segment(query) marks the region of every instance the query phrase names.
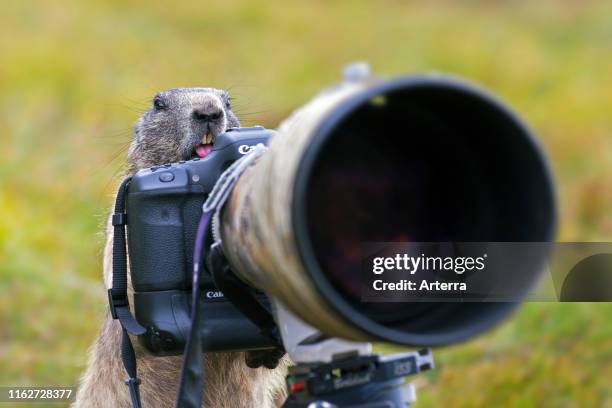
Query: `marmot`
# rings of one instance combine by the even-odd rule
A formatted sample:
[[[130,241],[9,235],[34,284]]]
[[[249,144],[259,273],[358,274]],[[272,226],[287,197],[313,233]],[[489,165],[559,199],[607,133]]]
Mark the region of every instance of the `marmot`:
[[[153,98],[152,107],[141,116],[134,126],[134,135],[128,153],[128,170],[131,175],[142,168],[197,157],[205,157],[210,151],[215,138],[229,128],[239,126],[239,121],[232,111],[228,91],[210,88],[181,88],[160,92]],[[284,379],[287,363],[286,357],[274,371],[266,368],[250,369],[245,364],[244,353],[208,353],[204,358],[205,370],[203,406],[235,408],[242,407],[274,407],[285,399]],[[121,328],[118,321],[113,320],[107,308],[101,333],[91,348],[88,367],[81,380],[74,407],[132,407],[128,387],[123,383],[127,376],[121,361]],[[143,407],[174,407],[180,373],[182,356],[160,357],[149,355],[134,341],[138,363],[138,376],[141,381],[140,392]],[[109,219],[103,265],[105,286],[109,288],[112,284],[112,250],[113,232]],[[131,284],[128,280],[130,301],[133,305]]]

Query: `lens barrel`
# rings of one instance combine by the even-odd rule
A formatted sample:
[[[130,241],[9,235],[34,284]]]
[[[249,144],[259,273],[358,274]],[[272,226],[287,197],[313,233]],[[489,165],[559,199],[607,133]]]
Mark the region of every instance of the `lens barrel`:
[[[532,133],[512,111],[485,91],[463,81],[437,75],[419,75],[386,80],[368,80],[342,84],[320,94],[281,124],[265,155],[242,175],[223,213],[221,228],[224,252],[236,273],[246,282],[274,296],[305,321],[329,335],[356,340],[380,340],[409,345],[430,346],[449,344],[477,335],[502,320],[517,306],[517,302],[461,303],[442,302],[366,303],[360,301],[362,249],[363,242],[546,242],[553,239],[555,227],[555,207],[553,185],[546,160]],[[533,276],[524,289],[537,278],[543,260],[535,259],[528,267]]]

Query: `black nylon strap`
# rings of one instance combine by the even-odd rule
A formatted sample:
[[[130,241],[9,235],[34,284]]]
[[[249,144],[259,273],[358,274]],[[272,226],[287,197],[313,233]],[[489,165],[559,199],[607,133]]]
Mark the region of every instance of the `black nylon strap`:
[[[123,328],[122,333],[122,360],[127,373],[128,373],[129,378],[124,381],[129,388],[133,408],[141,408],[141,404],[139,390],[140,381],[137,377],[136,359],[133,347],[127,331]]]
[[[202,271],[204,244],[205,237],[212,216],[212,212],[207,212],[202,214],[199,224],[194,247],[194,252],[192,292],[191,325],[184,352],[179,388],[177,393],[176,406],[182,408],[197,408],[201,407],[203,392],[204,370],[202,347],[200,296],[200,276]]]
[[[131,177],[128,177],[123,181],[118,190],[112,222],[114,227],[113,242],[113,277],[112,288],[108,290],[109,305],[112,317],[119,320],[122,327],[122,360],[129,378],[125,382],[129,389],[133,408],[141,408],[139,389],[140,381],[137,377],[137,368],[136,359],[132,343],[128,334],[143,335],[147,330],[135,320],[130,311],[127,293],[127,258],[125,228],[127,217],[125,213],[125,196]]]
[[[125,196],[131,177],[127,177],[121,184],[118,191],[115,203],[115,208],[112,222],[114,227],[113,242],[113,278],[112,287],[109,291],[109,304],[113,318],[119,319],[122,326],[131,334],[136,335],[140,335],[145,333],[146,329],[137,322],[131,315],[127,294],[127,255],[126,246],[125,225],[127,218],[125,212]]]

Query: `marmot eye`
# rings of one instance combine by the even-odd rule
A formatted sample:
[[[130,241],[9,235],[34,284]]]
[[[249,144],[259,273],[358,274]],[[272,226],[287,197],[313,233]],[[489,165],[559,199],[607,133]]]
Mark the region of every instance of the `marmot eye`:
[[[167,106],[162,100],[160,97],[155,97],[153,101],[153,106],[154,104],[155,109],[160,110],[167,108]]]
[[[231,101],[229,97],[228,97],[225,103],[227,109],[230,109],[231,107]]]

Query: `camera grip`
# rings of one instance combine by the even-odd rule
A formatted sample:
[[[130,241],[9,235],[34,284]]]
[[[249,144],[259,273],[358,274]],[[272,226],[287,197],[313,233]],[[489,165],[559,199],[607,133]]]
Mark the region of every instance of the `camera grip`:
[[[186,228],[185,219],[200,209],[204,198],[203,194],[195,195],[175,194],[157,191],[131,194],[128,199],[128,207],[139,208],[138,212],[129,212],[129,226],[128,245],[130,254],[132,282],[135,291],[183,290],[187,289],[189,281],[184,273],[191,270],[191,258],[193,241],[191,228]]]

